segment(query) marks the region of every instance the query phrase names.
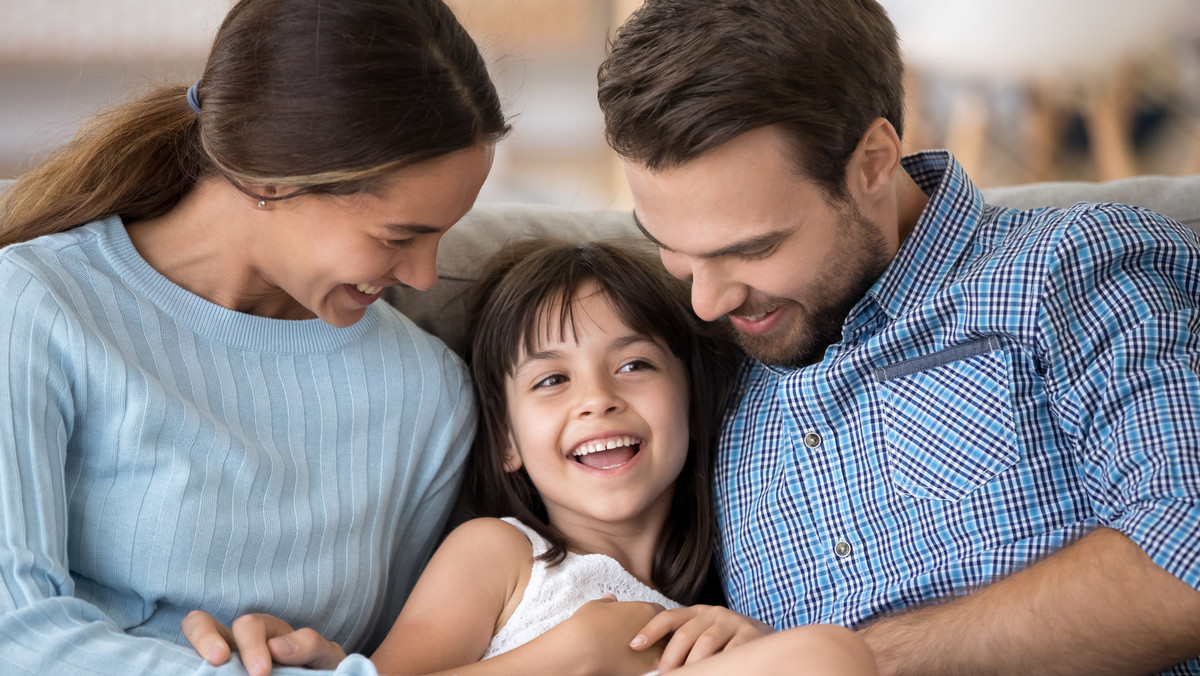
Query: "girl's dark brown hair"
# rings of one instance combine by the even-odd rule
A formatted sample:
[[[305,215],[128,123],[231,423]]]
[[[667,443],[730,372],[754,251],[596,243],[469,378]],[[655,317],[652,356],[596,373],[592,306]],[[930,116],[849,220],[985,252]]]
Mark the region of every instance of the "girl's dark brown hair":
[[[170,209],[200,178],[221,174],[243,190],[251,183],[281,188],[285,197],[308,193],[345,194],[372,189],[393,170],[479,143],[498,141],[509,129],[479,49],[442,0],[241,0],[230,10],[218,32],[198,87],[199,115],[188,106],[185,85],[159,85],[138,100],[99,115],[40,166],[24,175],[0,199],[0,246],[67,229],[115,214],[129,221],[158,216]]]
[[[689,455],[675,486],[673,502],[653,559],[652,583],[667,596],[682,603],[693,603],[708,575],[717,535],[710,477],[717,434],[730,398],[740,356],[723,323],[702,323],[691,311],[687,285],[671,276],[651,254],[614,244],[594,242],[570,243],[546,239],[529,239],[510,244],[494,255],[476,285],[470,302],[469,329],[472,340],[467,357],[481,402],[480,428],[468,467],[464,498],[479,516],[515,516],[539,532],[553,546],[542,558],[556,564],[566,555],[567,539],[549,524],[545,508],[525,469],[507,473],[503,465],[509,431],[505,384],[522,352],[534,351],[541,327],[565,333],[573,324],[573,298],[582,285],[593,282],[629,329],[660,340],[683,362],[689,379]]]
[[[743,133],[775,124],[790,138],[799,173],[812,179],[833,199],[844,199],[846,164],[871,122],[882,116],[902,135],[904,106],[903,71],[897,33],[885,10],[874,0],[647,0],[617,32],[598,74],[598,96],[610,145],[624,158],[654,171],[678,166]]]

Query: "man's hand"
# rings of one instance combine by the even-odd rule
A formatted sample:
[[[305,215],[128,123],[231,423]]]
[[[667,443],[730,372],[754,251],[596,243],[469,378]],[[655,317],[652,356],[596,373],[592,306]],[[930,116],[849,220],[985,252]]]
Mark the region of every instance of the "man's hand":
[[[344,650],[336,643],[326,640],[313,630],[305,628],[295,630],[283,620],[266,614],[250,614],[240,617],[228,628],[203,611],[195,610],[188,614],[181,623],[183,634],[200,655],[213,665],[220,665],[229,661],[232,651],[240,651],[243,664],[250,676],[268,676],[274,664],[332,670],[346,657]]]
[[[1131,539],[1116,530],[1101,528],[1077,542],[1019,572],[955,600],[886,617],[860,628],[860,634],[875,653],[880,673],[886,676],[956,674],[1000,674],[1031,673],[1100,676],[1158,672],[1200,653],[1200,592],[1158,566]]]
[[[661,612],[643,627],[630,645],[635,651],[654,644],[667,636],[672,635],[663,652],[658,667],[659,671],[666,671],[690,664],[727,649],[735,647],[774,632],[773,628],[759,621],[719,606],[696,605]]]

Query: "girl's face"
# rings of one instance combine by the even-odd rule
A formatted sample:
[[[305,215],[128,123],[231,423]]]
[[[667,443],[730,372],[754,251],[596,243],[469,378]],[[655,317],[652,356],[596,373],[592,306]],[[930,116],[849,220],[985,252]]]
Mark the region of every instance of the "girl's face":
[[[401,169],[394,174],[377,194],[360,193],[346,196],[303,196],[274,203],[269,217],[251,244],[265,296],[284,294],[306,309],[308,314],[340,328],[359,321],[368,306],[380,297],[384,288],[401,283],[422,290],[429,288],[437,279],[436,254],[441,236],[471,208],[491,168],[493,145],[481,144]]]
[[[519,353],[514,374],[505,380],[511,444],[505,468],[512,472],[524,466],[546,505],[550,522],[564,532],[613,525],[661,524],[670,507],[672,488],[686,460],[689,444],[688,409],[689,396],[685,366],[661,341],[628,329],[595,285],[583,285],[574,296],[574,334],[568,324],[562,337],[539,326],[533,354]],[[557,323],[558,311],[552,307],[546,315]]]

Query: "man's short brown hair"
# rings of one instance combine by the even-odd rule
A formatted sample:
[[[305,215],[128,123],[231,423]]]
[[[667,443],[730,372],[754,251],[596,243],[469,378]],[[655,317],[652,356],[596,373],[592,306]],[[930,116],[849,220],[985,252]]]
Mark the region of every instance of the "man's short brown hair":
[[[835,199],[845,199],[845,166],[870,122],[882,116],[901,134],[903,122],[903,71],[896,32],[885,10],[873,0],[648,0],[615,34],[608,57],[599,69],[599,101],[604,114],[608,142],[624,158],[654,171],[678,166],[743,133],[763,126],[778,125],[791,140],[800,170]]]

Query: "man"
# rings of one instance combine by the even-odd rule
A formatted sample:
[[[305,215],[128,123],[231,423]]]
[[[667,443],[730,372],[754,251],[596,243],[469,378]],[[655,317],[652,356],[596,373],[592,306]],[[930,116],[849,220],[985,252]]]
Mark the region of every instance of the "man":
[[[691,281],[694,310],[707,321],[728,316],[750,357],[741,402],[727,420],[717,470],[722,577],[732,608],[779,628],[827,621],[860,629],[886,674],[1200,672],[1200,422],[1200,247],[1191,231],[1147,211],[1108,204],[1022,212],[987,206],[958,163],[945,151],[900,158],[903,100],[901,63],[893,24],[873,0],[649,0],[618,33],[600,73],[600,97],[610,143],[624,158],[638,222],[674,275]]]

